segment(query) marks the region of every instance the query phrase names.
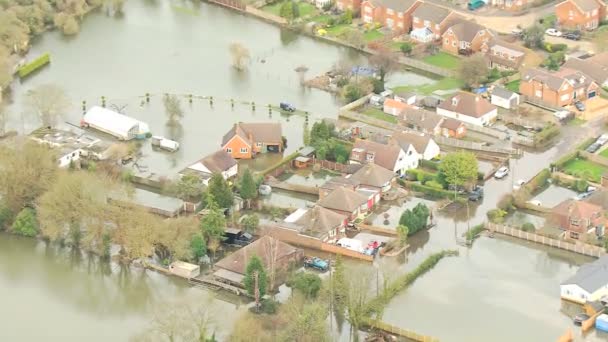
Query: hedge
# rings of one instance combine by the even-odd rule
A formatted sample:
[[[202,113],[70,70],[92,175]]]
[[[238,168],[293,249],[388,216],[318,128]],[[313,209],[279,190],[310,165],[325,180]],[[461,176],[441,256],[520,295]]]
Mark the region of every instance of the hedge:
[[[22,66],[18,69],[18,74],[20,78],[22,78],[26,77],[35,71],[47,64],[50,63],[50,57],[49,53],[45,53],[31,62]]]
[[[424,193],[424,194],[428,195],[432,198],[438,199],[447,198],[453,198],[455,192],[442,189],[438,189],[428,186],[417,183],[411,182],[406,183],[412,190]]]
[[[485,231],[485,226],[484,224],[480,224],[473,227],[468,231],[467,232],[466,231],[464,235],[467,241],[471,241],[471,242],[481,235],[480,234],[484,229]]]
[[[545,186],[551,176],[551,171],[548,169],[543,169],[527,183],[525,187],[529,190],[530,193],[532,193],[536,190]]]
[[[299,153],[297,151],[293,153],[284,158],[280,161],[259,172],[260,174],[265,175],[273,170],[282,166],[298,157]]]
[[[592,137],[588,138],[576,148],[579,150],[584,150],[586,149],[596,141],[596,138]]]
[[[419,166],[421,167],[430,169],[435,170],[439,170],[440,163],[428,160],[422,159],[419,162]]]
[[[549,125],[545,127],[539,132],[534,135],[534,142],[536,145],[544,143],[560,133],[560,128],[556,125]]]
[[[428,181],[435,181],[437,178],[437,174],[428,172],[421,169],[409,169],[408,171],[407,169],[407,174],[416,180],[419,181],[424,184]]]
[[[578,156],[578,150],[575,151],[570,153],[569,153],[563,156],[551,165],[558,169],[562,169],[565,164],[566,164],[573,159],[577,158]]]

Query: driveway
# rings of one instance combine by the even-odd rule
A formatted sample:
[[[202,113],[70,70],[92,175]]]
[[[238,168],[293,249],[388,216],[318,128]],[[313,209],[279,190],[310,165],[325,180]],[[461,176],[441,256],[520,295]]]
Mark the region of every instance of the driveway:
[[[566,44],[569,48],[570,51],[576,49],[588,52],[593,52],[595,48],[593,43],[589,41],[582,40],[578,41],[569,40],[561,37],[557,37],[545,35],[545,41],[554,44]]]

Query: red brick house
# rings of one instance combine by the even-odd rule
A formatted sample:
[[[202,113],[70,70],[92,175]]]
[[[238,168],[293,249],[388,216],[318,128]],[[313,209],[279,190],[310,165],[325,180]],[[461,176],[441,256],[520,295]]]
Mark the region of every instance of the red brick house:
[[[412,25],[412,12],[422,3],[417,0],[367,0],[362,2],[361,7],[361,17],[365,23],[377,23],[392,30],[400,32],[410,32]]]
[[[354,12],[352,13],[357,13],[360,11],[361,7],[361,0],[337,0],[336,2],[336,6],[338,10],[343,11],[350,10]]]
[[[576,29],[595,30],[599,25],[601,21],[606,20],[606,4],[600,0],[566,0],[554,6],[558,25],[565,28],[572,29]]]
[[[574,200],[570,199],[561,203],[552,209],[552,220],[558,227],[565,230],[568,237],[575,239],[579,238],[581,234],[587,233],[596,229],[603,229],[606,220],[603,214],[603,210],[601,206],[587,202]]]
[[[229,132],[225,134],[222,140],[222,149],[232,156],[235,159],[252,159],[257,153],[274,152],[282,152],[284,147],[283,143],[281,125],[280,123],[238,123],[233,126]]]
[[[526,55],[526,51],[518,45],[509,43],[499,39],[494,38],[482,44],[481,50],[486,56],[490,68],[497,68],[503,70],[517,70],[521,67]]]
[[[581,72],[575,70],[564,68],[557,72],[550,72],[537,68],[527,70],[522,73],[519,92],[523,95],[531,99],[535,99],[550,105],[560,107],[572,104],[576,100],[584,101],[594,98],[598,95],[598,90],[599,86],[594,82],[592,78]]]
[[[470,21],[462,21],[448,28],[442,36],[442,47],[445,51],[455,55],[462,54],[467,55],[481,51],[483,44],[491,40],[495,35],[485,27]]]
[[[422,42],[427,42],[436,40],[441,38],[442,34],[457,21],[462,20],[460,16],[454,12],[446,8],[429,3],[421,3],[412,13],[412,31],[410,35],[412,39]]]

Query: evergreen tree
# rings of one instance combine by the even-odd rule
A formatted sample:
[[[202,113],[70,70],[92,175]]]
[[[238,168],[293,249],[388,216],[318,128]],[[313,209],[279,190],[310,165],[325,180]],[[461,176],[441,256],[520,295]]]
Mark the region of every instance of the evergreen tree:
[[[257,271],[258,281],[257,279],[259,294],[259,298],[263,297],[266,293],[268,282],[268,278],[261,259],[256,256],[252,256],[249,260],[247,266],[245,275],[243,283],[249,295],[255,296],[255,283],[256,285],[255,275]]]
[[[227,182],[220,173],[214,173],[210,179],[208,189],[208,193],[212,195],[214,199],[216,204],[221,208],[231,208],[234,203],[234,196],[232,191],[230,187]]]
[[[257,191],[255,182],[253,178],[252,174],[249,169],[246,169],[243,175],[240,180],[240,192],[241,198],[247,202],[247,206],[249,209],[251,200],[256,198],[258,193]]]

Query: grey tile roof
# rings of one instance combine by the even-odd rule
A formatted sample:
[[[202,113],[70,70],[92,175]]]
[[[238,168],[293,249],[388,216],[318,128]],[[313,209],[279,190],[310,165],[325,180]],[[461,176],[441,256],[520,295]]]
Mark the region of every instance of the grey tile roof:
[[[484,30],[488,35],[493,36],[493,34],[485,27],[471,21],[461,21],[456,24],[450,27],[450,29],[456,36],[460,41],[465,41],[470,43],[474,39],[478,32]]]
[[[563,67],[579,71],[583,73],[588,75],[596,81],[597,83],[602,84],[608,81],[608,65],[604,66],[588,59],[585,60],[577,58],[569,58],[563,66]]]
[[[565,80],[563,78],[555,76],[554,74],[550,73],[539,68],[532,68],[534,69],[529,69],[524,72],[522,76],[522,80],[527,81],[532,79],[547,85],[550,89],[555,90],[559,90]]]
[[[495,87],[492,91],[492,96],[497,96],[504,99],[510,99],[515,93],[504,88],[500,87]]]
[[[399,147],[387,145],[372,141],[368,140],[363,140],[359,139],[354,143],[353,149],[361,149],[368,153],[374,153],[374,163],[383,167],[387,169],[393,170],[399,156],[401,150]],[[359,162],[364,162],[364,160],[359,160]],[[351,155],[352,158],[352,152]]]
[[[427,20],[435,24],[439,24],[448,17],[451,12],[449,9],[442,7],[429,3],[423,3],[415,9],[413,13],[413,17],[417,17],[423,20]]]
[[[222,146],[223,146],[236,135],[238,135],[250,144],[254,142],[275,143],[282,143],[282,132],[280,123],[243,123],[241,122],[234,125],[224,136],[222,140]],[[249,136],[253,137],[253,142],[249,141]]]
[[[591,293],[608,284],[608,255],[605,255],[594,261],[581,266],[575,275],[563,282],[562,285],[574,284]]]
[[[237,162],[230,154],[223,150],[218,150],[212,154],[205,157],[200,161],[203,165],[213,173],[219,173],[227,170],[237,164]]]
[[[418,154],[423,154],[426,150],[428,145],[432,139],[430,135],[418,133],[402,132],[395,132],[391,138],[395,143],[401,146],[404,151],[407,151],[405,147],[411,145],[412,145]]]
[[[427,110],[421,109],[410,108],[405,110],[402,114],[402,120],[406,125],[410,125],[415,127],[419,127],[425,130],[430,132],[434,131],[436,127],[440,125],[440,124],[443,119],[443,117],[433,112]]]

